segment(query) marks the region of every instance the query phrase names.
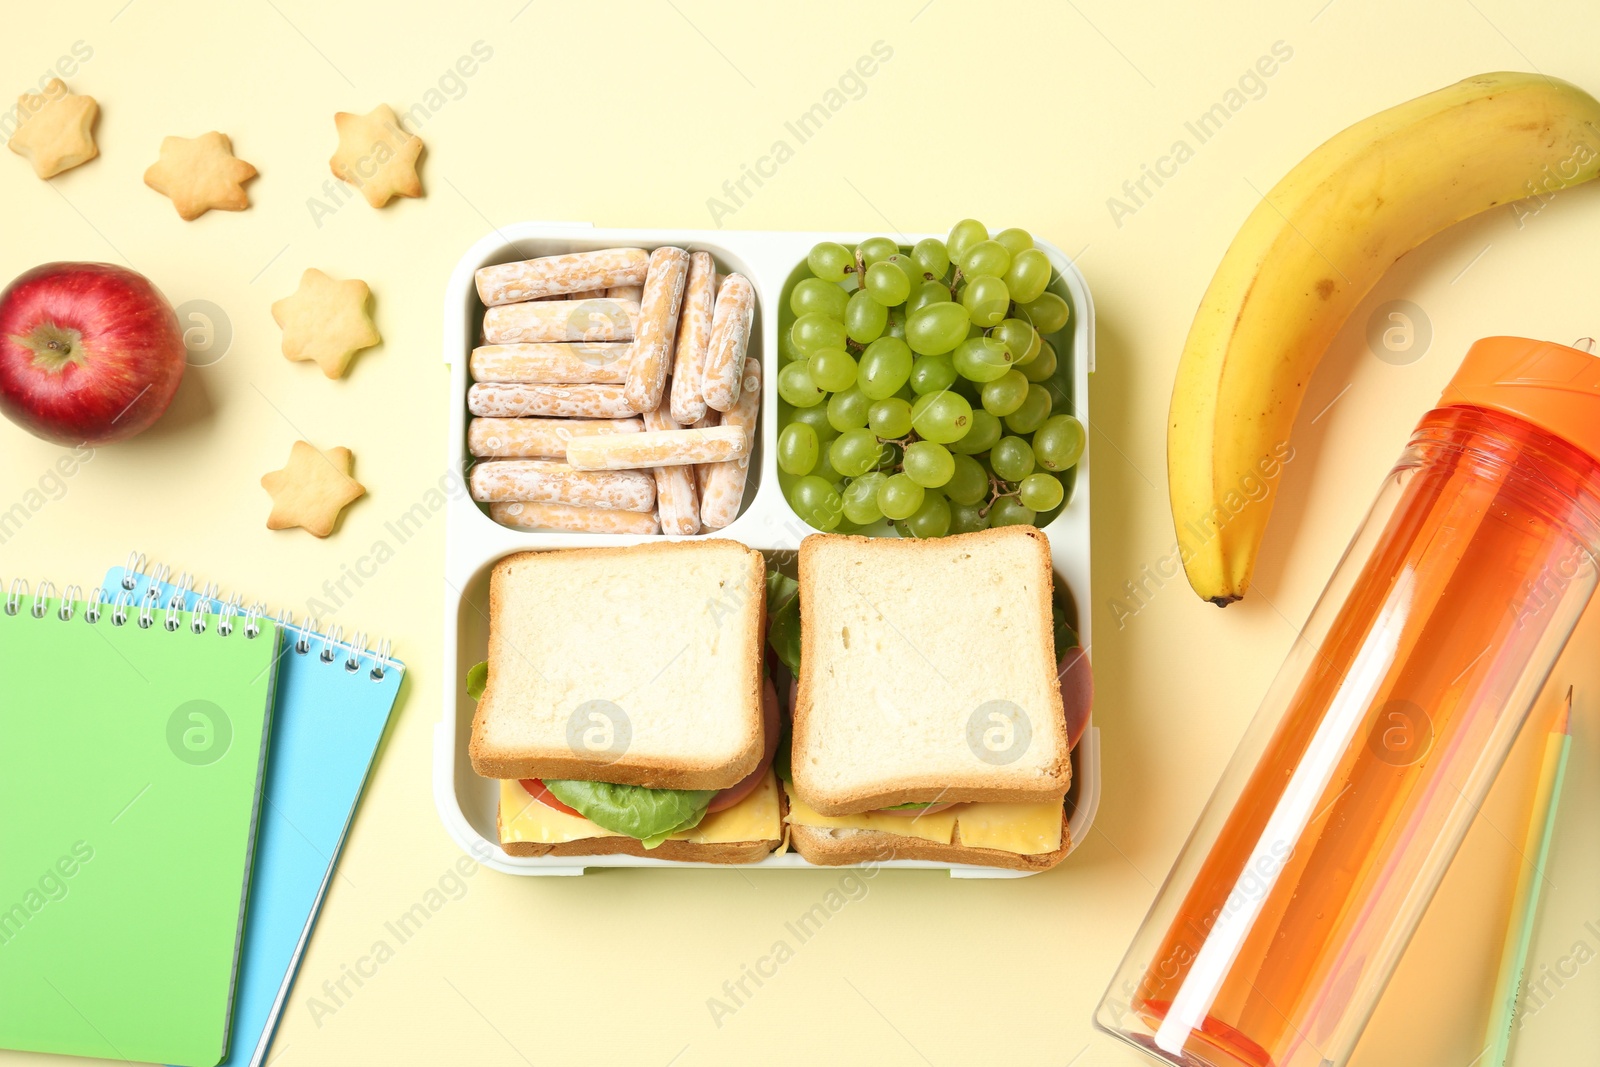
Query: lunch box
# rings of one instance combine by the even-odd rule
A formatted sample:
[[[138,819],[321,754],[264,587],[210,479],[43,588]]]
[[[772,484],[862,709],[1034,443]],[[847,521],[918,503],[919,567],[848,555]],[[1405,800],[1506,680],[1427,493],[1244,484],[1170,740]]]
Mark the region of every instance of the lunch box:
[[[749,352],[763,362],[762,403],[743,505],[737,520],[711,535],[735,540],[768,554],[795,551],[812,529],[793,512],[781,493],[776,462],[779,304],[793,275],[815,243],[828,239],[853,246],[870,235],[780,231],[598,229],[582,223],[527,222],[494,229],[468,249],[452,272],[445,296],[443,354],[451,368],[448,466],[440,484],[451,487],[447,495],[442,715],[434,730],[434,794],[441,820],[455,841],[479,862],[499,871],[521,875],[579,875],[592,867],[719,867],[725,865],[666,861],[628,855],[512,857],[499,848],[497,826],[498,785],[473,773],[467,754],[475,703],[464,687],[466,669],[487,657],[489,577],[496,562],[511,552],[627,545],[675,535],[609,534],[525,531],[501,526],[465,490],[466,475],[474,461],[467,448],[468,356],[479,338],[484,311],[473,281],[476,269],[488,265],[601,248],[674,246],[711,252],[721,272],[740,272],[753,282],[759,298]],[[1090,449],[1086,445],[1066,504],[1046,526],[1055,572],[1072,597],[1081,644],[1092,650],[1090,584]],[[1087,286],[1070,259],[1049,243],[1035,240],[1055,268],[1050,289],[1067,300],[1073,312],[1057,352],[1069,375],[1074,414],[1088,427],[1088,376],[1094,365],[1094,310]],[[1070,849],[1075,850],[1085,840],[1095,816],[1100,792],[1099,734],[1092,720],[1072,754],[1073,784],[1068,796]],[[1032,872],[896,858],[871,864],[876,867],[939,869],[961,878],[1018,878]],[[816,868],[797,853],[788,851],[736,869]],[[911,244],[925,235],[898,235],[902,244]]]

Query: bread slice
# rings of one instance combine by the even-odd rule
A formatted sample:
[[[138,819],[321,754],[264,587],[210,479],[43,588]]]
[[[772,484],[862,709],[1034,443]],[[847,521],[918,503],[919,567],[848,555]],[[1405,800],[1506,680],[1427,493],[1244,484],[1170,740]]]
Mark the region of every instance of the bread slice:
[[[490,577],[489,681],[474,716],[469,754],[474,771],[485,777],[595,780],[654,788],[719,789],[730,787],[754,770],[762,754],[761,663],[765,601],[764,561],[761,554],[731,540],[711,539],[622,547],[521,552],[498,561]]]
[[[955,842],[947,844],[882,831],[790,825],[790,839],[795,849],[810,863],[821,866],[835,866],[902,859],[911,859],[968,864],[1028,871],[1048,870],[1061,862],[1072,848],[1064,809],[1061,847],[1049,853],[1026,855],[990,848],[966,846],[959,843],[959,825]]]
[[[665,861],[731,864],[745,864],[759,862],[779,847],[781,839],[745,842],[701,843],[667,840],[652,850],[646,850],[641,841],[628,837],[601,837],[556,844],[545,844],[533,842],[510,842],[501,847],[510,857],[628,855]]]
[[[792,753],[793,784],[800,799],[824,815],[845,815],[908,802],[1040,801],[1065,795],[1071,780],[1068,740],[1057,679],[1051,607],[1052,575],[1047,538],[1034,527],[1013,526],[923,541],[814,534],[802,542],[799,559],[802,648]]]

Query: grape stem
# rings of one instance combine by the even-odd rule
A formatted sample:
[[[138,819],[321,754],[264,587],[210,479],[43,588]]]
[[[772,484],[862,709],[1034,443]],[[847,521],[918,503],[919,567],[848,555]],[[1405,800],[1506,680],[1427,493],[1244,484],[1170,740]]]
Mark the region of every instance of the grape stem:
[[[956,267],[949,285],[952,300],[954,300],[956,295],[957,290],[964,277],[963,273],[960,267]]]
[[[854,272],[864,279],[865,267],[863,256],[859,247],[855,248],[854,257]]]
[[[1003,488],[1010,484],[990,473],[989,477],[990,489],[990,499],[979,512],[980,517],[987,517],[995,503],[1002,498],[1019,496],[1019,487],[1007,490]]]

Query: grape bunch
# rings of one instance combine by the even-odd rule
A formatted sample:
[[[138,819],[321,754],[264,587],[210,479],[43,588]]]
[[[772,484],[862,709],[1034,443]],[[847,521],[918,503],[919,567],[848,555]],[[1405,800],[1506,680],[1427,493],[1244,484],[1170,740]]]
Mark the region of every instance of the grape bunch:
[[[814,245],[789,294],[792,322],[780,337],[778,464],[785,497],[801,519],[821,531],[857,531],[887,519],[902,536],[924,538],[1014,524],[1047,523],[1067,496],[1062,478],[1078,461],[1085,445],[1085,428],[1072,414],[1055,347],[1046,338],[1067,326],[1071,305],[1047,288],[1052,266],[1027,231],[1011,227],[991,236],[980,221],[957,222],[946,239],[926,238],[907,250],[888,237],[872,237],[852,249],[833,241]]]

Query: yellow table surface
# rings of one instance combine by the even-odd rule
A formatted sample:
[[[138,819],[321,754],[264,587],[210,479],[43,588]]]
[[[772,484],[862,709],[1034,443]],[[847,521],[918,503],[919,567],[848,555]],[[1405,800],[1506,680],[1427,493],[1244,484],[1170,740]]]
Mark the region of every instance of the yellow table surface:
[[[1091,1011],[1289,644],[1411,427],[1475,338],[1506,332],[1564,341],[1600,332],[1600,185],[1563,193],[1535,214],[1507,206],[1460,225],[1402,259],[1355,313],[1312,382],[1251,597],[1221,613],[1172,580],[1119,628],[1110,602],[1173,544],[1164,481],[1164,423],[1175,362],[1196,302],[1234,231],[1262,192],[1317,143],[1367,114],[1483,70],[1536,69],[1600,90],[1600,9],[1577,0],[1534,7],[1501,0],[1309,0],[1195,5],[922,1],[804,5],[805,15],[699,0],[593,5],[502,0],[471,4],[101,1],[13,6],[0,39],[0,90],[19,93],[76,46],[93,50],[68,83],[100,100],[99,158],[46,184],[19,158],[0,153],[1,277],[58,258],[124,262],[152,278],[174,303],[209,302],[232,337],[219,361],[189,370],[172,411],[142,438],[100,450],[67,480],[49,475],[62,450],[0,422],[0,513],[24,512],[0,533],[0,576],[92,583],[131,548],[303,612],[381,544],[393,555],[340,599],[335,622],[392,636],[409,669],[396,715],[275,1040],[273,1064],[789,1063],[1129,1065],[1148,1061],[1090,1028]],[[940,231],[962,216],[1024,226],[1077,256],[1098,304],[1098,372],[1092,381],[1095,667],[1106,786],[1091,838],[1055,872],[1021,881],[957,882],[934,872],[882,872],[802,944],[784,925],[848,882],[839,872],[619,871],[571,879],[516,878],[479,870],[402,944],[386,925],[441,886],[461,855],[435,815],[429,767],[440,677],[442,517],[402,542],[385,524],[411,508],[446,469],[448,396],[439,327],[445,280],[462,250],[498,223],[563,218],[619,226]],[[1361,1067],[1469,1065],[1479,1045],[1541,738],[1528,735],[1492,796],[1356,1052]],[[1551,686],[1577,685],[1576,739],[1548,895],[1529,968],[1548,993],[1520,1031],[1517,1063],[1550,1064],[1600,1043],[1600,844],[1600,611],[1589,613]],[[370,282],[383,341],[335,382],[282,356],[269,308],[310,267]],[[426,197],[375,211],[330,178],[334,111],[367,109],[422,106]],[[356,475],[369,489],[330,539],[266,530],[261,474],[282,466],[298,437],[354,450]],[[140,180],[163,138],[215,129],[260,170],[249,210],[184,221]],[[1427,351],[1406,366],[1374,359],[1364,337],[1374,308],[1402,297],[1424,309],[1434,335]],[[802,145],[784,125],[823,99],[873,47],[892,53]],[[709,1006],[782,943],[793,953],[729,1014]],[[735,205],[723,188],[782,140],[794,151]],[[1134,200],[1124,189],[1182,140],[1193,156]],[[1202,144],[1186,125],[1241,88],[1242,104]],[[1239,80],[1273,50],[1288,54],[1270,78]],[[476,50],[493,52],[462,78],[455,64]],[[5,1064],[64,1061],[0,1053]]]

